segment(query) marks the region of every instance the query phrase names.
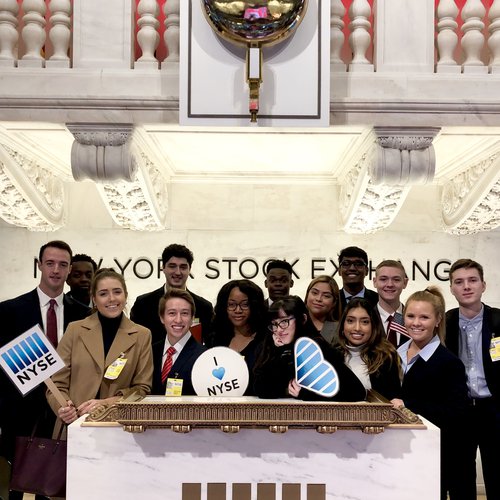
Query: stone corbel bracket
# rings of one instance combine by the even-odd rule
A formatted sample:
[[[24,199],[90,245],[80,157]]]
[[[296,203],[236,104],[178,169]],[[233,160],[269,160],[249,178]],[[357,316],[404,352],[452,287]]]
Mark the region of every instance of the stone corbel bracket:
[[[388,227],[399,212],[409,192],[412,185],[424,184],[433,180],[435,169],[435,156],[432,142],[440,128],[375,127],[372,134],[363,138],[364,142],[358,150],[363,152],[356,160],[353,167],[349,168],[343,182],[339,198],[342,228],[348,233],[361,234],[372,233]]]
[[[46,164],[32,154],[20,144],[0,130],[0,217],[10,224],[34,231],[55,231],[64,225],[64,184],[54,173],[49,164]]]
[[[492,152],[489,156],[480,160],[465,171],[451,179],[443,188],[441,197],[443,222],[445,231],[452,234],[472,234],[482,231],[490,231],[500,226],[500,152]]]
[[[76,181],[87,177],[95,182],[102,199],[114,221],[123,228],[144,231],[155,231],[165,229],[168,204],[168,184],[146,146],[140,135],[132,137],[132,125],[122,125],[69,124],[68,128],[73,134],[75,138],[72,151],[72,171]]]

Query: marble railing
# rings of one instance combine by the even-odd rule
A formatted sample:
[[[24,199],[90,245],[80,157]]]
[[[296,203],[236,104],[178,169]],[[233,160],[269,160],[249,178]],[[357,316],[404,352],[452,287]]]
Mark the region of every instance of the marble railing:
[[[494,73],[500,71],[500,0],[420,0],[416,2],[397,0],[380,0],[374,4],[373,0],[331,0],[331,63],[333,72],[363,71],[367,72],[384,71],[384,64],[377,65],[377,52],[381,53],[384,49],[380,44],[389,43],[408,44],[408,29],[399,30],[400,40],[378,35],[397,19],[399,6],[403,5],[410,20],[407,26],[420,31],[419,38],[432,49],[436,46],[434,60],[427,67],[427,71],[441,73]],[[85,13],[78,5],[82,0],[0,0],[0,67],[78,67],[72,59],[73,24],[99,18],[99,2],[95,4],[94,17],[86,2]],[[130,68],[159,69],[179,60],[179,20],[180,0],[134,0],[132,9],[118,9],[116,15],[131,16],[135,35],[130,37],[131,53]],[[410,9],[413,3],[418,3],[419,11]],[[80,20],[74,19],[79,15],[86,17]],[[427,16],[423,22],[417,18]],[[432,41],[424,40],[431,35]],[[123,27],[131,25],[125,21]],[[425,15],[426,9],[431,15]]]

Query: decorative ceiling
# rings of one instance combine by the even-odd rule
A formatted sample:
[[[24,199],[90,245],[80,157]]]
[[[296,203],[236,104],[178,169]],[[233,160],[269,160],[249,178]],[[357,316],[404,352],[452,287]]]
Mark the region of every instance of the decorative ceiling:
[[[68,183],[75,188],[82,179],[92,179],[106,209],[116,225],[124,229],[155,231],[164,229],[169,206],[168,187],[172,183],[291,184],[322,184],[331,186],[333,195],[338,197],[338,229],[353,233],[371,233],[388,228],[399,218],[411,215],[404,201],[417,186],[432,186],[425,203],[433,204],[441,215],[432,229],[455,234],[467,234],[495,229],[500,223],[500,128],[480,127],[406,128],[347,126],[324,129],[221,129],[183,128],[176,125],[104,126],[26,122],[0,122],[0,217],[8,224],[38,231],[57,230],[65,225],[65,215],[73,201],[66,195]]]

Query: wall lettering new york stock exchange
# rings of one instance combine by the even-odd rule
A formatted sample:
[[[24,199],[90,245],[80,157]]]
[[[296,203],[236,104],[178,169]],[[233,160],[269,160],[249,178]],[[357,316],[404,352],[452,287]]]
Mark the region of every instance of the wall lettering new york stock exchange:
[[[244,278],[250,279],[259,278],[264,279],[264,269],[270,261],[278,257],[261,258],[247,257],[242,258],[234,257],[210,257],[205,260],[205,268],[204,277],[211,280],[219,280],[223,283],[229,280]],[[139,279],[162,278],[162,267],[161,258],[153,259],[146,257],[133,257],[117,258],[99,257],[96,261],[99,267],[113,267],[126,276],[134,276]],[[328,257],[320,257],[307,259],[299,257],[286,259],[292,266],[294,279],[305,279],[309,280],[323,274],[327,274],[334,277],[339,275],[339,266],[336,258]],[[448,281],[451,261],[447,259],[427,260],[418,260],[414,259],[402,261],[410,280]],[[369,278],[373,276],[378,262],[369,262]],[[38,276],[37,259],[35,256],[34,261],[34,278]],[[198,274],[191,274],[191,278],[200,278]],[[195,260],[194,269],[199,270],[196,265],[199,261]]]

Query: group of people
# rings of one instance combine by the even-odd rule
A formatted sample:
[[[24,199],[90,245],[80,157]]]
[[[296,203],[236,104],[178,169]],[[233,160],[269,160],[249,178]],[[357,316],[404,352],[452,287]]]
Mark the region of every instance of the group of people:
[[[0,304],[1,333],[0,345],[4,345],[36,324],[40,324],[66,364],[52,379],[68,403],[62,407],[51,392],[39,387],[22,399],[3,373],[0,377],[0,454],[12,461],[15,436],[30,435],[36,424],[39,434],[49,435],[83,415],[132,394],[165,394],[170,388],[182,395],[195,395],[191,378],[193,363],[208,347],[227,346],[243,355],[251,378],[246,394],[266,398],[296,398],[307,400],[323,397],[298,385],[293,354],[295,341],[306,336],[316,341],[325,359],[336,369],[340,386],[333,401],[363,401],[369,389],[399,407],[403,405],[441,428],[441,499],[476,499],[476,451],[480,448],[487,498],[500,498],[500,488],[494,475],[499,464],[500,406],[500,358],[495,347],[500,341],[500,310],[481,303],[485,285],[482,265],[469,259],[459,259],[450,268],[450,288],[460,307],[446,312],[443,294],[434,286],[412,294],[403,305],[400,297],[409,280],[401,262],[387,259],[377,265],[373,282],[376,292],[365,287],[369,260],[364,249],[349,246],[339,253],[340,288],[332,277],[324,275],[311,280],[303,300],[292,293],[294,271],[288,262],[276,259],[267,265],[265,282],[268,298],[257,284],[247,279],[232,280],[221,287],[214,306],[207,300],[186,288],[194,254],[183,245],[171,244],[161,253],[165,285],[136,298],[128,318],[124,312],[128,296],[124,277],[111,268],[98,269],[95,261],[83,254],[74,255],[65,241],[51,241],[41,247],[38,260],[41,279],[37,289]],[[22,498],[22,493],[11,491],[9,499]],[[63,294],[65,282],[72,291]]]

